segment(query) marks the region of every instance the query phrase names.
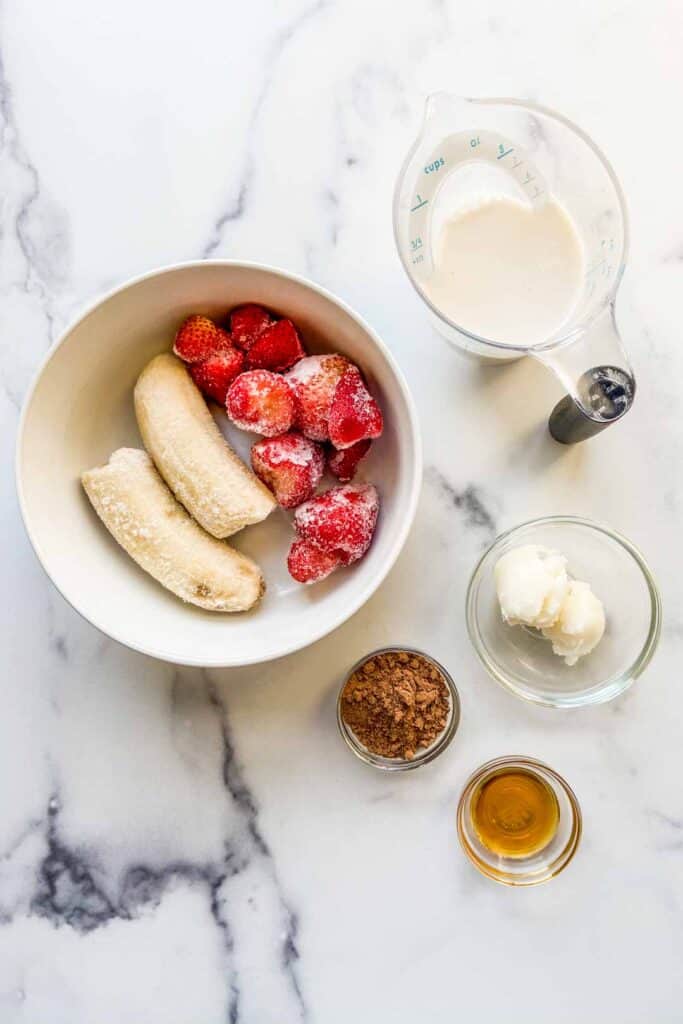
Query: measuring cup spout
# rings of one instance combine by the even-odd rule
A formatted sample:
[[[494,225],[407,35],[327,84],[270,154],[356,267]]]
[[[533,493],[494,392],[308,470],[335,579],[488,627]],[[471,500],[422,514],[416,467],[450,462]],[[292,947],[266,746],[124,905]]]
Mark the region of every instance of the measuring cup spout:
[[[424,120],[427,121],[438,118],[444,115],[448,116],[452,114],[454,106],[457,106],[461,98],[444,91],[438,91],[428,95],[425,102],[424,115]],[[449,122],[448,128],[452,131],[452,123]]]
[[[430,145],[439,145],[452,134],[458,131],[460,126],[468,120],[467,108],[472,104],[464,97],[441,90],[430,94],[426,97],[423,114],[423,119],[418,142],[428,141]]]
[[[549,430],[555,441],[566,444],[576,443],[594,436],[624,416],[633,403],[636,385],[634,374],[623,347],[615,319],[614,304],[610,303],[607,309],[574,340],[556,347],[532,352],[533,356],[552,369],[569,393],[556,405],[549,419]]]

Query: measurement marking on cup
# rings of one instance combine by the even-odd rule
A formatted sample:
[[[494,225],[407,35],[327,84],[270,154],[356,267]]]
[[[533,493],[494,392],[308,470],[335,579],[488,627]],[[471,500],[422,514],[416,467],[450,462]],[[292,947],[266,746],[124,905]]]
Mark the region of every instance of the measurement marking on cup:
[[[419,192],[416,196],[417,204],[413,207],[412,207],[410,212],[414,212],[424,206],[428,204],[428,200],[422,198]]]
[[[511,169],[516,169],[521,166],[522,166],[523,161],[522,161],[515,157],[514,160],[511,165]]]
[[[498,153],[497,158],[499,160],[510,154],[514,152],[514,149],[512,148],[505,150],[503,144],[500,144]]]
[[[524,185],[528,184],[535,180],[535,179],[527,170],[526,176],[523,182],[521,183]]]

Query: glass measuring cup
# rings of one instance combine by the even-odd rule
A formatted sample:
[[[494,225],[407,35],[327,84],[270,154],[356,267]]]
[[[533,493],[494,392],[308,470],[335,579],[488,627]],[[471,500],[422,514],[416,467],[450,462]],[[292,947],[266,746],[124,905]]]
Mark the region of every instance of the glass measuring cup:
[[[421,133],[409,151],[397,181],[394,199],[394,233],[401,261],[413,285],[427,305],[434,325],[454,346],[478,358],[503,362],[530,355],[554,371],[568,393],[550,414],[549,431],[558,442],[573,443],[587,439],[622,417],[632,405],[636,381],[616,327],[614,304],[628,248],[628,224],[623,194],[612,168],[593,142],[577,127],[562,116],[540,106],[509,99],[469,99],[438,92],[428,98]],[[434,245],[442,224],[474,196],[510,197],[535,208],[554,198],[565,208],[577,231],[583,247],[584,270],[578,298],[570,315],[546,340],[526,346],[504,339],[482,337],[454,321],[430,299],[427,288],[434,272]]]

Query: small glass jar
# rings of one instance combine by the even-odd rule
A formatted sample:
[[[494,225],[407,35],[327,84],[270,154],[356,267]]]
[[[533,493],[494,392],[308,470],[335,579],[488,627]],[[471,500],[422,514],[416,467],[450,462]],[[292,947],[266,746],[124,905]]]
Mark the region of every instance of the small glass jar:
[[[378,769],[389,772],[413,770],[432,761],[442,753],[451,742],[458,728],[460,720],[460,703],[458,691],[452,678],[445,668],[433,658],[421,650],[399,646],[390,646],[373,651],[357,661],[348,672],[340,689],[337,702],[337,721],[340,732],[349,749],[361,760]],[[450,704],[446,725],[430,746],[418,749],[412,759],[397,757],[391,758],[376,754],[361,743],[343,719],[342,710],[342,695],[345,687],[352,676],[362,665],[373,658],[388,653],[404,653],[423,658],[436,668],[443,678],[449,692]]]
[[[486,762],[467,781],[459,802],[457,813],[457,825],[459,840],[466,855],[481,873],[498,882],[513,886],[529,886],[547,881],[559,874],[571,860],[576,852],[582,832],[582,816],[576,796],[563,778],[551,768],[540,761],[525,756],[505,756]],[[556,830],[546,845],[527,856],[508,856],[493,852],[481,841],[473,820],[473,801],[477,799],[487,781],[500,774],[503,769],[529,774],[550,789],[557,803],[558,818]]]

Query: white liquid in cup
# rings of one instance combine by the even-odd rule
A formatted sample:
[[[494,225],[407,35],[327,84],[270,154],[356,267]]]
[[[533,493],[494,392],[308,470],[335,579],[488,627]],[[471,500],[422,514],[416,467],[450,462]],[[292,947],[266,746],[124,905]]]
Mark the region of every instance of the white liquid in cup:
[[[486,339],[523,348],[549,340],[570,317],[579,299],[584,273],[584,258],[582,242],[573,222],[563,207],[553,198],[536,207],[508,197],[497,196],[460,210],[443,224],[434,249],[434,272],[424,286],[425,293],[437,309],[461,327]]]

